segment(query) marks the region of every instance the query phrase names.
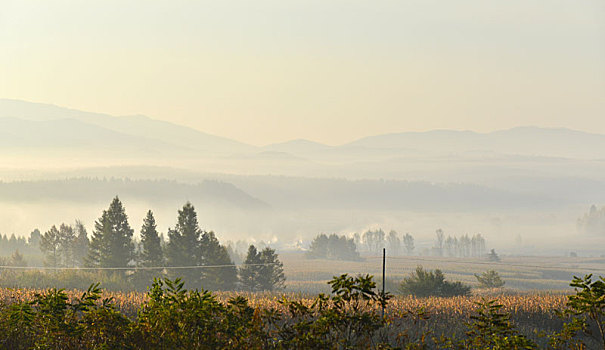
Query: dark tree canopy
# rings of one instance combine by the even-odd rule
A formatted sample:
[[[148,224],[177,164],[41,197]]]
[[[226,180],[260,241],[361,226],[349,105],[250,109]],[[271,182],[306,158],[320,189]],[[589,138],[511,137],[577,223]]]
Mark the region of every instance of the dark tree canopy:
[[[267,290],[271,291],[277,289],[284,289],[285,277],[283,270],[283,263],[279,260],[275,250],[267,247],[260,252],[260,260],[263,265],[260,266],[259,280],[260,290]]]
[[[237,270],[228,253],[226,248],[220,244],[214,233],[212,231],[203,233],[200,242],[201,258],[201,266],[210,266],[202,270],[202,288],[209,290],[230,290],[234,289],[238,281]]]
[[[172,229],[168,229],[168,243],[166,249],[166,257],[168,265],[181,267],[190,266],[201,266],[201,261],[200,236],[202,235],[202,231],[199,226],[196,212],[194,206],[188,201],[181,210],[178,210],[177,225]],[[184,278],[187,283],[194,286],[199,286],[201,275],[201,268],[191,268],[187,269],[178,270],[171,272],[174,274]]]
[[[240,281],[242,289],[250,291],[256,291],[284,289],[285,276],[283,270],[283,265],[279,259],[274,249],[267,247],[259,253],[254,245],[250,245],[244,264],[239,270]]]
[[[128,266],[134,256],[133,230],[128,223],[128,218],[121,202],[116,195],[108,209],[103,211],[102,215],[95,223],[95,229],[91,240],[87,262],[89,266],[96,267],[124,267]]]
[[[168,229],[168,243],[166,253],[166,257],[170,266],[194,266],[199,264],[201,259],[201,253],[199,249],[199,241],[202,231],[199,226],[196,212],[194,206],[188,201],[178,213],[177,223],[174,229]]]
[[[260,255],[254,245],[250,245],[248,249],[246,257],[244,261],[244,265],[239,269],[239,277],[242,289],[252,291],[260,290],[258,278],[258,269],[256,265],[261,264]]]
[[[221,245],[213,232],[205,232],[200,229],[195,208],[188,201],[178,213],[177,224],[174,229],[169,229],[168,236],[169,240],[166,250],[166,256],[169,266],[180,267],[190,267],[173,271],[172,274],[183,278],[190,286],[201,287],[208,290],[221,290],[234,289],[237,283],[237,270],[228,253],[227,249]]]
[[[164,259],[161,239],[158,233],[155,219],[151,210],[148,210],[141,229],[141,249],[139,257],[139,265],[145,267],[158,267],[164,265]]]

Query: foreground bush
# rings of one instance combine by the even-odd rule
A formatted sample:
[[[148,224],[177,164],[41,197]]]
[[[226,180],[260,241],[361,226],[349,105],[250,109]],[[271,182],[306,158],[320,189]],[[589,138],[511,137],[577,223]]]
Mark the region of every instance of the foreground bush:
[[[5,349],[433,349],[539,349],[574,349],[599,348],[596,342],[585,345],[583,336],[592,330],[601,330],[605,293],[603,280],[592,281],[591,276],[573,279],[576,295],[570,296],[564,314],[572,316],[558,332],[543,335],[539,344],[517,329],[510,316],[496,300],[482,300],[466,326],[466,334],[439,335],[432,330],[423,328],[421,323],[429,316],[422,310],[411,310],[402,317],[412,317],[420,332],[418,337],[411,337],[408,329],[397,328],[392,319],[381,315],[381,310],[389,301],[390,296],[378,292],[370,275],[353,277],[345,274],[331,280],[332,293],[328,295],[321,294],[312,300],[281,300],[282,311],[267,307],[251,307],[245,297],[235,296],[221,303],[210,291],[186,291],[181,280],[157,279],[149,289],[147,300],[141,307],[136,317],[129,318],[116,309],[111,298],[102,299],[98,283],[80,295],[70,300],[64,290],[51,289],[35,295],[31,300],[15,302],[0,306],[0,348]],[[597,331],[593,340],[601,339]]]

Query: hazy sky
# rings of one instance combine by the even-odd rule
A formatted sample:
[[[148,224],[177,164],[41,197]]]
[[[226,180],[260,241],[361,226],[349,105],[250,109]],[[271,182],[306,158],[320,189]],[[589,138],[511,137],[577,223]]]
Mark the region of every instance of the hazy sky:
[[[54,1],[0,0],[0,97],[13,98],[117,115],[142,114],[258,145],[298,138],[305,138],[336,145],[362,136],[390,132],[447,128],[484,131],[521,125],[560,126],[605,133],[605,1],[601,0],[414,0],[298,0],[130,1],[94,0]]]

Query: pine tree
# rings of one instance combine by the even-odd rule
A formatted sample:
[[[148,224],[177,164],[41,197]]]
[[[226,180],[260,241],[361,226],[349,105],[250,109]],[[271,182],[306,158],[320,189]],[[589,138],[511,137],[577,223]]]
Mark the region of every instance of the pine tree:
[[[145,267],[156,267],[164,265],[164,260],[160,237],[157,231],[157,227],[153,213],[150,209],[144,220],[141,230],[141,251],[139,259],[139,265]]]
[[[194,206],[188,201],[178,213],[177,223],[174,229],[169,229],[168,234],[168,243],[166,249],[166,255],[168,266],[199,266],[201,259],[201,255],[199,241],[202,231],[199,226]],[[184,279],[187,284],[195,286],[199,285],[201,274],[201,269],[192,268],[173,271],[173,275],[176,274]]]
[[[243,289],[250,291],[254,291],[283,289],[285,280],[283,269],[283,265],[276,254],[274,249],[267,247],[260,252],[252,244],[249,248],[244,265],[240,269],[240,281]]]
[[[75,230],[76,236],[73,249],[74,259],[77,266],[84,266],[86,257],[88,253],[89,245],[89,240],[87,235],[87,231],[84,225],[80,220],[76,220],[75,226]]]
[[[89,247],[87,256],[85,259],[85,266],[90,267],[99,267],[101,264],[101,255],[108,251],[106,235],[105,237],[104,233],[105,227],[109,227],[108,219],[108,215],[106,210],[104,210],[101,217],[95,223],[95,228],[93,231],[92,236],[89,243]]]
[[[89,265],[96,267],[127,267],[134,255],[133,231],[128,222],[128,218],[121,202],[116,195],[109,207],[95,223],[95,229],[90,244],[89,255],[87,261]]]
[[[250,245],[245,259],[244,264],[239,270],[239,278],[242,288],[243,289],[249,291],[255,291],[259,290],[258,271],[258,265],[255,265],[261,263],[260,255],[254,245]]]
[[[271,291],[275,289],[284,289],[285,276],[283,270],[283,263],[279,260],[275,250],[267,247],[260,252],[260,262],[264,265],[259,265],[259,270],[260,270],[258,282],[261,290],[267,290]]]
[[[208,232],[204,232],[200,240],[201,266],[221,266],[203,269],[202,280],[202,288],[209,290],[233,290],[238,280],[237,274],[237,270],[228,253],[226,248],[220,244],[213,231]]]

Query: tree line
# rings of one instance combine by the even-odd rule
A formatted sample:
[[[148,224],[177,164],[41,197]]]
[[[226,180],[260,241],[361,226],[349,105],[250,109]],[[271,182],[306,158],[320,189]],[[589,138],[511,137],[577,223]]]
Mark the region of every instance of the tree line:
[[[347,260],[360,260],[360,250],[366,253],[378,255],[382,253],[382,249],[386,248],[388,255],[393,256],[413,255],[415,250],[415,238],[409,233],[400,235],[392,229],[387,235],[381,228],[376,230],[367,230],[362,234],[354,233],[351,238],[343,235],[330,234],[332,235],[320,234],[313,239],[306,254],[307,258],[317,258]],[[491,257],[486,254],[486,240],[480,233],[470,236],[466,234],[459,237],[449,235],[445,237],[443,230],[437,229],[435,244],[430,250],[426,250],[426,255],[454,257]]]
[[[134,230],[130,225],[123,204],[116,195],[109,206],[95,222],[90,240],[83,224],[77,220],[75,226],[64,224],[53,226],[39,237],[39,246],[45,257],[45,265],[51,267],[82,267],[109,270],[113,273],[129,279],[137,285],[148,285],[155,277],[182,277],[191,286],[200,286],[209,290],[273,290],[284,286],[283,264],[279,260],[275,250],[268,247],[257,253],[255,246],[250,246],[244,265],[239,268],[233,262],[225,246],[221,245],[214,232],[201,230],[194,206],[189,201],[179,210],[176,225],[168,229],[167,240],[159,233],[153,212],[149,210],[144,218],[140,233],[140,241],[134,241]]]
[[[459,237],[455,236],[449,236],[445,237],[443,230],[439,229],[436,232],[436,245],[433,249],[438,256],[459,257],[481,257],[486,255],[486,239],[480,234],[476,234],[472,236],[465,234]]]

